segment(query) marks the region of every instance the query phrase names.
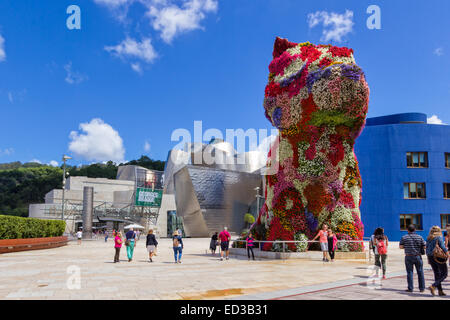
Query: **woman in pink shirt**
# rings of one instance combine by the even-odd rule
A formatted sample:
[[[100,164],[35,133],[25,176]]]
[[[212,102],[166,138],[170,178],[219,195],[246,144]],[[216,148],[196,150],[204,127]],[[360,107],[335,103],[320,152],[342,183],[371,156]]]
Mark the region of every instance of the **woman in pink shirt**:
[[[121,261],[119,259],[120,251],[123,242],[122,237],[120,232],[116,232],[115,235],[114,241],[115,245],[115,252],[114,263],[119,262]]]
[[[327,224],[323,224],[322,228],[318,233],[312,240],[313,241],[319,237],[320,237],[319,241],[320,241],[321,250],[323,253],[323,260],[324,262],[328,262],[329,261],[327,257],[328,247],[328,231],[327,233],[328,228]]]

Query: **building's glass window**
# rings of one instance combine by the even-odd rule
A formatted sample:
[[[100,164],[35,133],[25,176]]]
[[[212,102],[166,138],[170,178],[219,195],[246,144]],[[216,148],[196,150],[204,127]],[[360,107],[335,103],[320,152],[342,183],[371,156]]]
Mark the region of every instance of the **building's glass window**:
[[[444,198],[446,199],[450,199],[450,183],[445,183],[443,184],[443,188]]]
[[[404,183],[404,198],[407,199],[425,199],[426,197],[425,183]]]
[[[450,169],[450,153],[445,153],[445,167]]]
[[[450,214],[441,214],[441,228],[444,229],[445,229],[447,225],[450,225]]]
[[[428,166],[428,156],[427,152],[407,152],[407,157],[406,155],[407,161],[407,167],[412,168],[427,168]]]
[[[407,229],[410,224],[414,224],[416,228],[416,230],[423,230],[422,221],[422,215],[420,214],[401,214],[400,217],[400,229],[403,231],[407,230]]]

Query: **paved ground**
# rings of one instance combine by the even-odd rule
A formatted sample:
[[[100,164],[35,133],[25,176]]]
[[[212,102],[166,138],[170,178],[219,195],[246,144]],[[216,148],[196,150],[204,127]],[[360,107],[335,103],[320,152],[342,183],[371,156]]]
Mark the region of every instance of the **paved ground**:
[[[362,285],[351,286],[339,289],[329,289],[339,286],[366,282],[371,273],[372,261],[336,261],[332,263],[323,263],[320,258],[315,260],[271,260],[249,261],[244,257],[232,257],[227,261],[219,261],[218,256],[213,257],[205,252],[209,244],[209,239],[184,239],[185,245],[182,264],[174,264],[170,239],[161,239],[157,255],[153,263],[149,263],[144,241],[138,241],[133,262],[127,261],[124,247],[121,253],[121,262],[117,264],[112,263],[114,253],[113,242],[95,241],[84,241],[79,247],[75,241],[64,247],[54,249],[12,253],[0,255],[0,299],[237,299],[271,299],[289,296],[288,299],[343,298],[357,299],[364,297],[363,292],[368,296],[373,297],[374,292],[382,292],[390,297],[411,298],[398,291],[403,289],[407,281],[400,278],[384,281],[382,290],[372,290]],[[388,276],[398,276],[404,273],[403,256],[396,243],[390,243],[388,265]]]

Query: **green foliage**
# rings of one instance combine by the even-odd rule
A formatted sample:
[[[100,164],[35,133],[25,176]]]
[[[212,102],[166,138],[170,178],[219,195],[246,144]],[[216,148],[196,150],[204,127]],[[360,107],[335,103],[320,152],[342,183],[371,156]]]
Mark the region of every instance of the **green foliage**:
[[[87,165],[81,167],[71,166],[67,166],[67,171],[69,172],[69,176],[85,176],[91,178],[100,178],[115,179],[117,175],[118,167],[114,162],[109,161],[105,164],[99,163]]]
[[[248,213],[246,213],[244,217],[244,219],[245,223],[252,224],[255,222],[255,218],[252,214]]]
[[[62,169],[50,166],[39,166],[37,167],[22,167],[14,169],[4,170],[0,170],[0,212],[4,214],[16,216],[28,216],[28,204],[35,203],[43,202],[45,194],[56,188],[62,188]]]
[[[310,124],[314,126],[320,126],[324,125],[329,126],[339,126],[341,125],[349,127],[354,127],[354,119],[343,113],[338,111],[332,110],[319,110],[314,112],[311,116]]]
[[[294,240],[297,241],[305,241],[296,243],[297,251],[298,252],[305,252],[307,251],[308,243],[307,244],[308,238],[305,234],[301,233],[298,233],[294,235]]]
[[[145,168],[150,169],[161,171],[164,171],[165,163],[164,161],[157,160],[153,160],[148,157],[144,155],[143,155],[137,160],[133,160],[125,164],[126,165],[134,165],[141,166]]]
[[[15,239],[30,238],[53,237],[61,236],[64,232],[66,224],[65,221],[57,220],[44,220],[32,218],[13,217],[13,216],[0,215],[0,239]]]

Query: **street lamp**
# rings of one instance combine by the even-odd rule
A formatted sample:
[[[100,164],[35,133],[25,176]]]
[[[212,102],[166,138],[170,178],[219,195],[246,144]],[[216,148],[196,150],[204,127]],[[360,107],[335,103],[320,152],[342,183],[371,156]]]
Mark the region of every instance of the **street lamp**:
[[[69,157],[71,156],[63,155],[62,162],[63,160],[63,173],[62,192],[62,220],[64,220],[64,216],[65,200],[65,192],[66,174],[66,161],[73,158]]]
[[[259,215],[260,208],[259,204],[259,200],[260,198],[264,198],[265,197],[261,196],[259,192],[260,188],[261,187],[257,187],[253,189],[256,190],[257,194],[256,193],[257,203],[257,215]]]

